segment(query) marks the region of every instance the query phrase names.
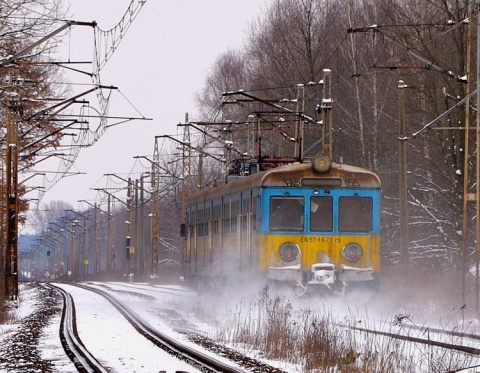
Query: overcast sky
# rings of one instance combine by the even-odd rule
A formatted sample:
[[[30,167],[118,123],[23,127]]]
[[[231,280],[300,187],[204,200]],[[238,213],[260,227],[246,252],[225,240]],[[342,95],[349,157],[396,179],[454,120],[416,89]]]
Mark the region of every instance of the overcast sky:
[[[153,120],[138,120],[111,127],[93,147],[82,149],[71,171],[83,173],[76,176],[69,176],[61,180],[45,194],[40,205],[53,200],[65,200],[77,208],[82,208],[77,201],[85,199],[93,202],[99,195],[91,188],[101,188],[105,186],[104,174],[111,173],[127,176],[134,166],[135,156],[147,156],[153,154],[155,135],[177,135],[177,124],[185,121],[185,113],[189,113],[190,120],[198,120],[194,97],[202,88],[207,74],[218,56],[229,49],[239,49],[245,42],[249,25],[262,14],[270,0],[148,0],[138,15],[101,73],[102,84],[118,87],[121,94],[114,91],[109,116],[143,116]],[[69,0],[69,18],[76,21],[97,22],[100,29],[105,30],[113,28],[120,20],[130,4],[131,0]],[[75,26],[65,36],[61,59],[67,58],[73,61],[92,61],[94,47],[93,28]],[[83,74],[68,74],[67,78],[74,83],[90,81]],[[81,92],[87,88],[73,85],[74,92]],[[39,172],[43,166],[39,164],[35,171]],[[35,198],[32,191],[30,197]]]

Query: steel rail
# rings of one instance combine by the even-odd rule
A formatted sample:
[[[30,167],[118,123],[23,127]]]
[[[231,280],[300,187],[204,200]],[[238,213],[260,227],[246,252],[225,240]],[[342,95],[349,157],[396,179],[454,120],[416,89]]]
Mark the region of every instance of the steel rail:
[[[93,356],[83,344],[77,332],[75,306],[71,294],[57,286],[50,284],[46,285],[59,292],[62,296],[64,304],[62,311],[59,334],[61,342],[66,354],[80,373],[108,373],[108,370],[104,368],[100,362]]]
[[[454,350],[475,355],[480,355],[480,349],[478,348],[437,341],[430,339],[420,338],[396,333],[379,331],[377,330],[359,327],[352,326],[342,325],[344,327],[363,332],[370,334],[378,335],[401,340],[433,346]],[[443,331],[439,334],[452,334],[447,332]]]
[[[77,284],[69,284],[86,290],[94,292],[102,296],[110,302],[130,323],[138,332],[153,343],[167,352],[191,364],[195,367],[205,372],[212,372],[235,373],[245,372],[246,370],[240,368],[219,360],[212,356],[187,346],[152,327],[133,311],[108,293],[98,289],[83,285]]]

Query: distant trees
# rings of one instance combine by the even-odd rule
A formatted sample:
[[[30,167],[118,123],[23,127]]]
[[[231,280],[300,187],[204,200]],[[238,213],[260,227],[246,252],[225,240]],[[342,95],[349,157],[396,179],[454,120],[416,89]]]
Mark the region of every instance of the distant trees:
[[[46,232],[50,224],[57,221],[60,218],[65,215],[65,210],[73,209],[73,206],[69,203],[64,201],[58,200],[53,200],[55,201],[48,202],[44,204],[42,210],[39,210],[29,218],[29,226],[37,232]]]
[[[331,69],[333,74],[334,124],[334,159],[343,158],[345,162],[370,168],[379,174],[383,183],[383,247],[387,263],[399,261],[398,148],[399,79],[409,87],[405,92],[408,154],[408,180],[410,239],[410,253],[413,263],[446,266],[457,263],[462,238],[461,233],[463,184],[464,136],[465,110],[461,107],[437,124],[444,130],[433,129],[414,138],[410,136],[466,95],[466,85],[458,78],[466,74],[467,62],[468,0],[446,0],[441,2],[420,0],[277,0],[252,25],[247,43],[242,50],[230,52],[218,59],[212,68],[199,101],[207,120],[216,120],[222,91],[242,89],[269,100],[293,99],[297,98],[297,83],[305,84],[304,111],[314,118],[322,93],[318,85],[307,85],[322,79],[322,69]],[[320,135],[320,129],[312,125],[306,129],[312,144]],[[232,58],[240,62],[230,69]],[[243,111],[236,118],[246,117]]]

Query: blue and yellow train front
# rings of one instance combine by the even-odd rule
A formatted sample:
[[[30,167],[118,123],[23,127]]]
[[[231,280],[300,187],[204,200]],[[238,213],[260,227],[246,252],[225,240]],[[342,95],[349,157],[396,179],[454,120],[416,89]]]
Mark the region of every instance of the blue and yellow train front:
[[[376,282],[380,268],[380,188],[361,188],[359,183],[353,183],[349,188],[341,185],[307,187],[301,186],[272,187],[262,189],[261,205],[262,215],[260,226],[260,266],[269,279],[290,282],[305,290],[310,285],[324,285],[331,289],[335,286],[371,281]]]

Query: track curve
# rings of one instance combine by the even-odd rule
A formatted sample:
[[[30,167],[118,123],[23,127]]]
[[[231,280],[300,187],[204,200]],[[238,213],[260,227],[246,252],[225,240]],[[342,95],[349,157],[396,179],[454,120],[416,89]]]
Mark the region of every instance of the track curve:
[[[54,289],[60,293],[63,299],[64,305],[62,311],[59,334],[62,345],[66,354],[74,364],[78,371],[82,373],[108,373],[108,370],[104,368],[100,362],[88,350],[84,345],[79,336],[77,331],[75,305],[72,296],[66,291],[52,284],[46,285]]]
[[[205,372],[217,372],[234,373],[245,372],[245,370],[223,362],[213,356],[209,355],[185,345],[179,342],[165,334],[157,330],[146,323],[134,312],[111,295],[106,292],[99,289],[88,286],[77,284],[73,285],[96,293],[102,296],[110,302],[129,322],[139,333],[156,345],[181,360],[188,362],[193,366]]]

